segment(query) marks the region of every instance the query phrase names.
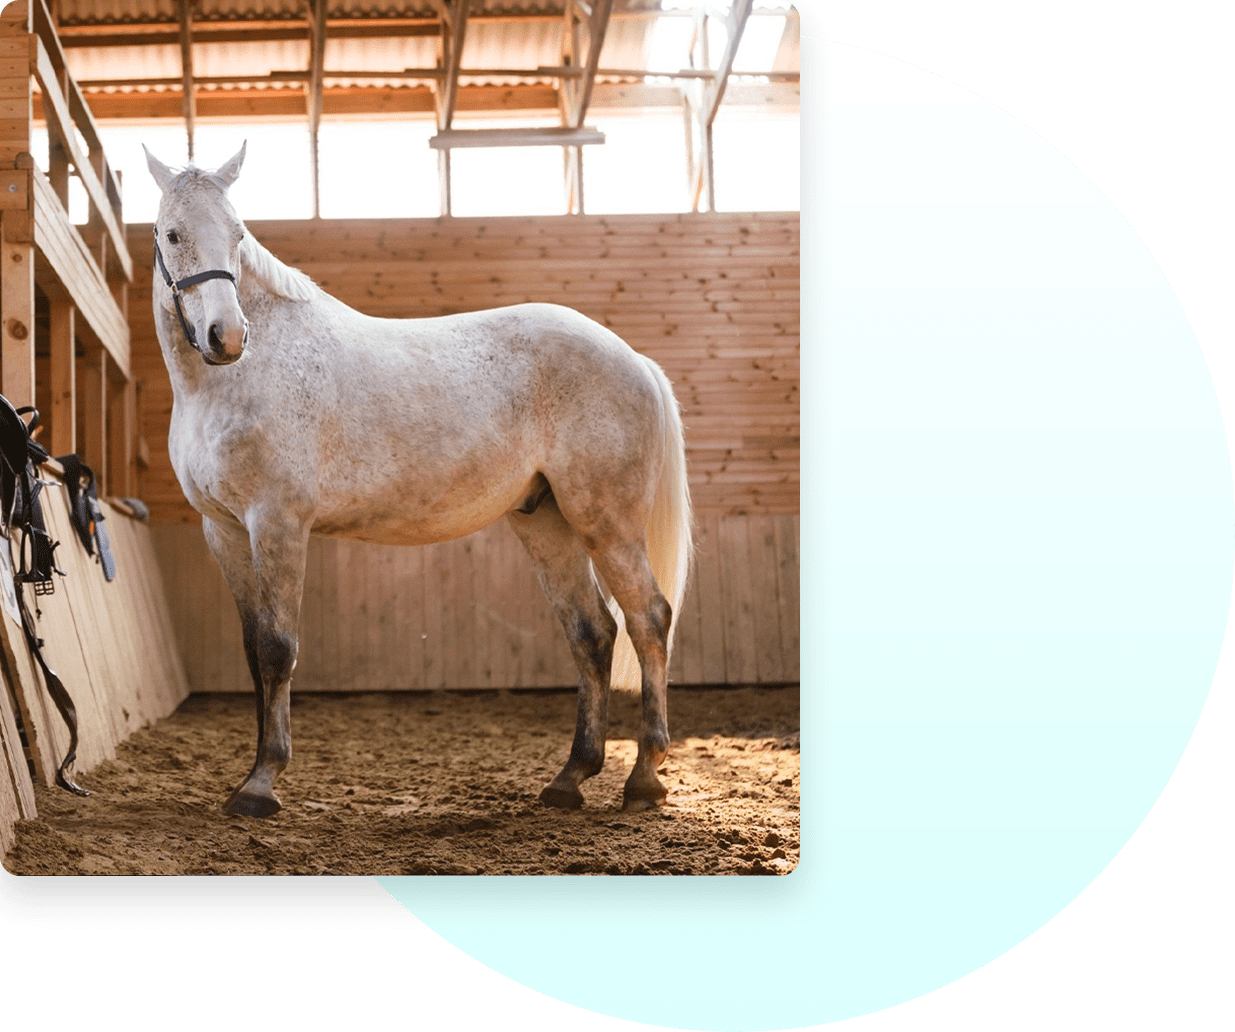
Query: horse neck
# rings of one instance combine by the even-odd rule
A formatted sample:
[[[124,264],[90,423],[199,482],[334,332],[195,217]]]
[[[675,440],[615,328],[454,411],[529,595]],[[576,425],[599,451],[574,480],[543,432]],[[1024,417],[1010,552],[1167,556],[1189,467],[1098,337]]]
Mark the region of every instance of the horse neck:
[[[194,393],[204,385],[205,364],[200,355],[192,349],[184,339],[183,332],[175,313],[160,307],[155,312],[156,333],[175,396],[182,397]]]

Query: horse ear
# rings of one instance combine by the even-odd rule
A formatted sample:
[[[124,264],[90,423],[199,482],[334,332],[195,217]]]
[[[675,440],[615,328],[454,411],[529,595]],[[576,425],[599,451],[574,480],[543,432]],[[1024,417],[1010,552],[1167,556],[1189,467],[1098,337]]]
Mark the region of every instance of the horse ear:
[[[165,192],[175,176],[174,172],[155,157],[143,144],[149,170],[161,191]]]
[[[216,175],[227,188],[233,185],[239,175],[244,160],[247,147],[247,139],[236,154],[217,170]]]

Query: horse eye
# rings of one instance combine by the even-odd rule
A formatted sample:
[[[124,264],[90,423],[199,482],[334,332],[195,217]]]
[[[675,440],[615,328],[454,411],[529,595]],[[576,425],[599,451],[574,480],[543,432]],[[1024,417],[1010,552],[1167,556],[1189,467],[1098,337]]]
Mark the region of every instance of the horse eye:
[[[175,230],[168,230],[167,237],[169,243],[174,245],[179,243],[179,237]]]

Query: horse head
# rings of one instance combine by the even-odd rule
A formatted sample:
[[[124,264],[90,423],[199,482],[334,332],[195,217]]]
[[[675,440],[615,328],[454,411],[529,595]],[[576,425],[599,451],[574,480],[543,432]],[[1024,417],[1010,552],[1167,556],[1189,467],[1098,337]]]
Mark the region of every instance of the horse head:
[[[246,153],[244,144],[236,155],[214,172],[190,166],[180,171],[170,169],[146,150],[148,167],[162,194],[155,226],[155,304],[175,315],[188,344],[210,365],[227,365],[239,359],[247,342],[248,324],[239,302],[240,246],[246,230],[226,194],[238,177]]]

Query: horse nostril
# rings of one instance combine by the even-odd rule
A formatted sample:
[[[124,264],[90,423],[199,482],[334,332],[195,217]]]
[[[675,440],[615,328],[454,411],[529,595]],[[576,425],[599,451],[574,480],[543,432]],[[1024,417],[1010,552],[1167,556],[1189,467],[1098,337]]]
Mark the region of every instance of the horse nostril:
[[[222,323],[215,322],[210,325],[208,333],[208,343],[212,350],[217,351],[222,351],[224,346],[222,338]]]

